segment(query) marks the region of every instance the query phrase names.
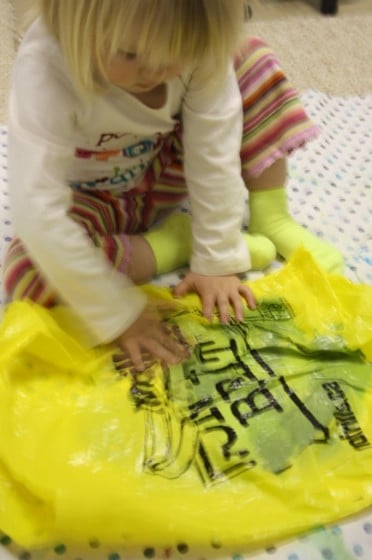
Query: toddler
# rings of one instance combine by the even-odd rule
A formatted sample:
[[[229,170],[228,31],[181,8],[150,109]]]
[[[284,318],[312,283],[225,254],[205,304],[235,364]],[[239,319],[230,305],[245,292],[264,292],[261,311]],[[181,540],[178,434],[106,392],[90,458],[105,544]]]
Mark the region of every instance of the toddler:
[[[46,307],[62,301],[70,306],[89,328],[97,343],[116,341],[128,353],[138,371],[144,368],[144,353],[172,364],[185,356],[184,351],[168,333],[155,306],[150,305],[138,285],[158,275],[189,264],[189,272],[173,291],[177,297],[193,290],[200,296],[205,317],[210,318],[216,307],[222,322],[228,322],[231,311],[237,321],[243,319],[243,305],[255,306],[253,294],[239,279],[239,273],[268,266],[278,253],[286,259],[302,244],[328,272],[342,271],[341,254],[296,223],[288,214],[285,190],[287,155],[318,134],[270,49],[257,38],[245,38],[245,0],[42,0],[40,17],[31,25],[20,47],[14,67],[9,108],[9,178],[13,216],[17,235],[9,247],[5,264],[5,288],[12,299],[28,298]],[[247,188],[249,192],[249,234],[241,230]],[[187,196],[191,206],[191,217],[177,209]]]

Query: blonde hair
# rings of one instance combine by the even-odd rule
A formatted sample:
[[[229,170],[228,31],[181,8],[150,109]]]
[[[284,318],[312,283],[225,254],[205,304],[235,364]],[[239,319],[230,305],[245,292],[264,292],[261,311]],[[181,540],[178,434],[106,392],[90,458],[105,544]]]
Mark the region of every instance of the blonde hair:
[[[242,36],[244,26],[245,0],[41,0],[41,13],[49,31],[56,38],[69,65],[73,77],[80,91],[91,92],[108,83],[105,66],[108,59],[120,50],[133,52],[154,69],[175,63],[203,69],[211,74],[223,73],[227,63]]]

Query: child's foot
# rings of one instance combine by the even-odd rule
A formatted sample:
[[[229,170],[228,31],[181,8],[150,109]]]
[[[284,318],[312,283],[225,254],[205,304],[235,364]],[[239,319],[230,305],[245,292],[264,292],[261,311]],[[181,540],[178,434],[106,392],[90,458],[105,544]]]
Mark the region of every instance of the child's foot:
[[[273,243],[266,237],[262,235],[254,234],[242,233],[245,240],[249,250],[251,259],[251,270],[263,270],[272,263],[276,256],[276,249]]]
[[[274,244],[278,253],[287,260],[300,246],[304,246],[311,254],[321,267],[328,272],[342,274],[344,266],[343,258],[340,252],[331,245],[323,241],[307,230],[295,221],[288,212],[286,195],[284,187],[275,189],[250,192],[250,231],[261,234],[269,238]]]
[[[190,214],[179,212],[175,212],[168,217],[158,226],[146,233],[143,236],[150,245],[155,257],[157,266],[157,274],[163,274],[187,265],[190,258],[192,247],[191,218]],[[243,235],[249,249],[251,258],[251,268],[255,270],[261,270],[265,268],[275,259],[276,253],[275,247],[270,240],[261,235],[251,235],[245,232]]]

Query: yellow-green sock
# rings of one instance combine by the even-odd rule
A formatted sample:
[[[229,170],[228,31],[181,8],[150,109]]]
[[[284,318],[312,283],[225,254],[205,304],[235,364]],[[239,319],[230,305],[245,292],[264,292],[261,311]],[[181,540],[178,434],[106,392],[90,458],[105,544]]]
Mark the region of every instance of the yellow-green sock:
[[[290,215],[288,211],[286,191],[284,187],[267,190],[250,191],[249,196],[250,221],[249,226],[250,232],[264,235],[274,243],[278,253],[287,260],[300,246],[304,246],[323,269],[329,272],[342,274],[344,266],[342,255],[336,248],[320,239],[296,222]]]
[[[153,229],[146,232],[143,236],[147,241],[151,247],[154,254],[157,266],[157,273],[160,274],[168,273],[188,264],[192,249],[191,216],[182,212],[174,212],[161,223]]]
[[[266,237],[262,235],[254,234],[243,233],[243,237],[248,247],[250,253],[251,261],[251,270],[263,270],[272,263],[276,256],[276,249],[273,243]]]
[[[144,237],[149,244],[154,254],[156,262],[156,270],[158,274],[164,274],[188,264],[190,258],[192,247],[191,220],[191,216],[183,212],[174,212],[158,226],[144,234]],[[268,238],[261,235],[247,233],[243,233],[243,237],[248,247],[251,258],[251,268],[254,270],[262,270],[271,264],[275,258],[276,254],[276,249],[274,245]]]
[[[158,226],[143,235],[151,247],[154,254],[157,266],[157,273],[161,274],[169,272],[188,264],[192,249],[191,216],[185,213],[179,212],[175,212],[168,217]],[[251,268],[254,270],[261,270],[265,268],[275,259],[276,251],[274,244],[268,239],[262,235],[253,235],[246,233],[242,233],[247,245],[250,253],[251,261]]]

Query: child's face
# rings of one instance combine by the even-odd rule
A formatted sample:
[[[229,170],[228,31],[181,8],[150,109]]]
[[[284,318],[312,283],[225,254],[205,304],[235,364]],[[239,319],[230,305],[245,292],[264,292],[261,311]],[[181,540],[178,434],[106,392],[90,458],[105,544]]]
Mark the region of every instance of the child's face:
[[[166,81],[174,78],[181,73],[183,67],[179,64],[165,66],[155,70],[150,67],[134,53],[120,51],[107,62],[106,70],[109,81],[115,85],[132,93],[140,93],[150,91]]]

